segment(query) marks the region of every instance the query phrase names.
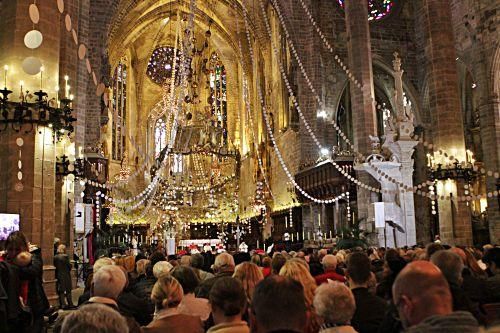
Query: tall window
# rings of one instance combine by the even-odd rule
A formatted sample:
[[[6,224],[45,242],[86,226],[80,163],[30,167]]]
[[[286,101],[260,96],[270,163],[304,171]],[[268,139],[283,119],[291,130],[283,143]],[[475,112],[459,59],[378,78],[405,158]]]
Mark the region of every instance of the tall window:
[[[172,174],[178,174],[183,172],[183,155],[181,154],[173,154],[172,157],[171,170]]]
[[[368,15],[369,15],[368,19],[371,20],[377,20],[381,19],[385,17],[390,13],[394,6],[395,1],[391,0],[368,0]],[[338,0],[339,3],[343,8],[344,4],[344,0]]]
[[[112,143],[112,158],[115,160],[122,160],[124,155],[126,139],[125,138],[125,132],[123,129],[126,123],[126,114],[127,98],[126,93],[127,83],[126,85],[127,77],[127,69],[125,65],[120,62],[115,69],[113,79],[113,93],[112,106],[113,112]]]
[[[227,143],[227,104],[226,91],[227,85],[225,68],[216,52],[211,54],[210,63],[210,72],[209,76],[210,86],[210,94],[209,101],[211,105],[212,114],[214,121],[213,126],[223,128],[223,133],[224,143]]]
[[[166,134],[166,125],[165,120],[161,118],[156,121],[154,133],[154,138],[155,156],[158,157],[160,153],[166,146],[167,139]]]

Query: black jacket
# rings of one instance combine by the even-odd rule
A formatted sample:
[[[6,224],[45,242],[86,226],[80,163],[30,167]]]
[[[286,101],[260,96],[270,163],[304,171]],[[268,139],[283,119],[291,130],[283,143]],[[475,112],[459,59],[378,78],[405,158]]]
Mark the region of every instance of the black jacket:
[[[352,290],[355,299],[356,309],[351,321],[351,325],[360,333],[376,333],[378,330],[385,316],[387,308],[387,304],[385,300],[369,293],[368,288],[357,288]]]
[[[195,293],[196,297],[200,298],[204,298],[208,299],[209,297],[210,292],[213,286],[218,279],[229,276],[230,278],[233,274],[233,272],[220,272],[222,273],[218,273],[212,278],[210,278],[204,281],[196,288]]]
[[[41,316],[48,310],[50,306],[43,287],[43,263],[40,249],[36,249],[31,252],[32,256],[30,264],[24,267],[19,267],[19,278],[22,280],[28,280],[28,303],[34,316],[37,317]]]
[[[125,316],[132,317],[138,322],[140,326],[145,326],[149,324],[152,320],[152,316],[144,309],[148,309],[150,307],[150,303],[132,293],[131,291],[126,289],[120,295],[117,300],[118,307],[121,314]]]
[[[151,300],[151,294],[153,287],[156,282],[156,278],[152,277],[153,276],[148,276],[148,277],[135,284],[134,288],[131,291],[134,295],[143,301],[148,306],[142,310],[147,313],[147,315],[152,317],[155,307]]]

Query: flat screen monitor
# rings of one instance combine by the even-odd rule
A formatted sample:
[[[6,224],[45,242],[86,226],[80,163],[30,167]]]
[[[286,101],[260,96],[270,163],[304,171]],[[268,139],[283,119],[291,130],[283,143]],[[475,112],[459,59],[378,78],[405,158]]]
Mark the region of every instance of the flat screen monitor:
[[[19,214],[12,214],[0,213],[0,240],[6,240],[10,233],[15,231],[19,231],[19,229],[20,219]]]

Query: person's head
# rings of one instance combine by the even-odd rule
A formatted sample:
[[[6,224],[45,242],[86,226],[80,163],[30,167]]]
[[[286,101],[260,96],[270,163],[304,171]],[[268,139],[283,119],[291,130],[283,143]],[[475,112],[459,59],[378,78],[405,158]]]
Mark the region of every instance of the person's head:
[[[496,275],[500,274],[500,248],[496,247],[498,248],[489,248],[483,258],[483,261],[487,264],[490,271],[495,275]]]
[[[330,271],[335,271],[337,266],[337,260],[336,256],[328,254],[324,256],[321,262],[325,271],[327,272]]]
[[[121,268],[117,266],[113,265],[108,265],[101,267],[98,271],[93,274],[93,279],[92,283],[91,292],[92,296],[106,297],[111,299],[116,300],[125,287],[127,280],[125,274]]]
[[[149,262],[149,260],[145,259],[141,259],[137,261],[136,266],[136,272],[139,276],[142,275],[146,274],[146,266]]]
[[[463,262],[460,256],[456,253],[449,250],[442,251],[438,251],[431,256],[430,261],[438,267],[441,271],[449,284],[461,285],[462,281]]]
[[[262,260],[260,255],[258,254],[254,254],[251,258],[251,262],[257,265],[258,266],[262,266]]]
[[[214,271],[218,273],[225,272],[234,272],[235,266],[235,262],[233,256],[228,253],[225,252],[220,254],[215,258],[214,269]]]
[[[222,277],[217,279],[210,291],[209,298],[212,314],[215,324],[225,323],[226,322],[239,321],[246,307],[246,294],[240,281],[231,277]]]
[[[449,250],[457,254],[461,259],[465,266],[467,260],[466,257],[465,251],[461,248],[457,247],[453,247]]]
[[[163,253],[159,251],[155,251],[150,255],[149,259],[152,267],[158,262],[163,261],[167,261],[167,259]]]
[[[192,254],[191,257],[191,267],[202,270],[204,267],[204,258],[202,254],[198,253],[196,254]]]
[[[328,254],[328,250],[326,249],[320,249],[318,252],[318,256],[320,261]]]
[[[183,289],[184,294],[189,294],[194,292],[196,288],[199,284],[199,280],[193,268],[186,266],[177,266],[171,271],[171,275],[180,283]]]
[[[398,275],[393,285],[393,300],[398,310],[399,316],[404,326],[409,327],[416,325],[430,316],[439,315],[446,315],[452,313],[452,298],[448,283],[439,268],[429,261],[416,261],[407,265]]]
[[[270,257],[266,256],[263,258],[262,259],[262,267],[265,268],[270,268],[271,266],[272,259]]]
[[[251,325],[254,331],[264,333],[281,330],[290,330],[300,332],[304,330],[306,323],[306,304],[302,285],[297,281],[287,277],[274,275],[265,279],[258,284],[255,289],[252,301]]]
[[[126,269],[127,273],[132,273],[135,269],[135,260],[133,256],[127,256],[123,258],[123,267]]]
[[[158,279],[160,275],[170,273],[173,267],[169,262],[165,261],[158,261],[153,267],[153,273],[154,277]]]
[[[278,254],[274,256],[273,257],[271,262],[272,274],[279,274],[280,271],[282,267],[283,267],[287,260],[283,255],[279,254]]]
[[[5,246],[7,254],[8,259],[13,259],[19,254],[22,252],[25,252],[29,250],[28,242],[24,234],[20,231],[15,231],[11,233],[10,233],[7,239]]]
[[[443,250],[444,250],[444,246],[439,243],[429,243],[426,247],[426,256],[427,260],[430,260],[431,256],[436,252]]]
[[[289,277],[299,282],[303,286],[304,294],[307,306],[311,306],[313,301],[315,291],[317,286],[315,280],[310,273],[305,262],[300,259],[291,259],[285,263],[285,265],[280,269],[279,275]]]
[[[348,256],[347,265],[346,276],[348,280],[351,287],[359,286],[362,287],[367,287],[371,274],[371,263],[369,257],[365,254],[361,252],[354,252]]]
[[[474,255],[474,250],[472,249],[468,248],[464,251],[465,253],[465,266],[469,268],[473,273],[479,276],[486,276],[486,272],[480,267]]]
[[[157,281],[153,287],[151,294],[151,299],[157,310],[165,309],[170,308],[176,308],[180,303],[184,295],[182,287],[176,279],[170,275],[164,274],[159,277]]]
[[[183,266],[190,266],[191,264],[191,256],[189,255],[183,255],[180,259],[180,265]]]
[[[63,244],[59,244],[57,248],[57,254],[65,254],[66,252],[66,246]]]
[[[317,314],[322,318],[325,323],[330,324],[348,325],[356,309],[354,296],[349,288],[343,284],[336,282],[332,283],[326,283],[321,285],[317,288],[313,303]]]
[[[105,305],[99,304],[89,304],[81,307],[77,310],[66,315],[62,324],[61,333],[128,333],[129,329],[125,318],[117,311]]]
[[[102,257],[95,261],[94,265],[93,266],[93,272],[94,274],[99,271],[102,267],[110,265],[115,265],[115,262],[110,258],[106,257]]]
[[[246,294],[248,299],[251,300],[255,287],[263,279],[263,275],[261,269],[256,264],[249,262],[245,262],[238,265],[235,270],[233,277],[241,282]]]

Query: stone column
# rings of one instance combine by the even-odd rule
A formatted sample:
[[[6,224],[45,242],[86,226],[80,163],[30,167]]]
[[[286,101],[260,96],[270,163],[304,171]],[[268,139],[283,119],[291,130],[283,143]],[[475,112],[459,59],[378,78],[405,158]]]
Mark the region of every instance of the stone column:
[[[374,94],[371,47],[370,35],[368,17],[368,7],[367,0],[347,0],[345,3],[345,11],[348,41],[348,58],[349,68],[354,77],[363,85],[361,89],[349,82],[351,95],[354,145],[359,152],[365,155],[371,154],[371,143],[369,135],[377,135],[377,129],[375,112],[373,100]],[[357,206],[359,218],[368,218],[369,205],[373,201],[372,194],[367,190],[362,188],[358,188],[357,195]],[[357,178],[366,184],[377,185],[371,176],[364,171],[357,171]]]
[[[455,156],[461,161],[465,161],[465,148],[463,122],[461,115],[456,59],[451,12],[449,1],[433,0],[423,0],[423,26],[422,26],[425,43],[424,47],[429,90],[429,103],[431,116],[433,121],[435,150],[442,149]],[[438,207],[441,239],[444,243],[466,245],[472,244],[472,233],[470,212],[465,203],[456,201],[457,195],[463,195],[463,182],[448,181],[444,182],[440,181],[437,185],[439,195],[453,196],[453,200],[438,200]],[[440,156],[436,155],[437,163],[450,163]]]

